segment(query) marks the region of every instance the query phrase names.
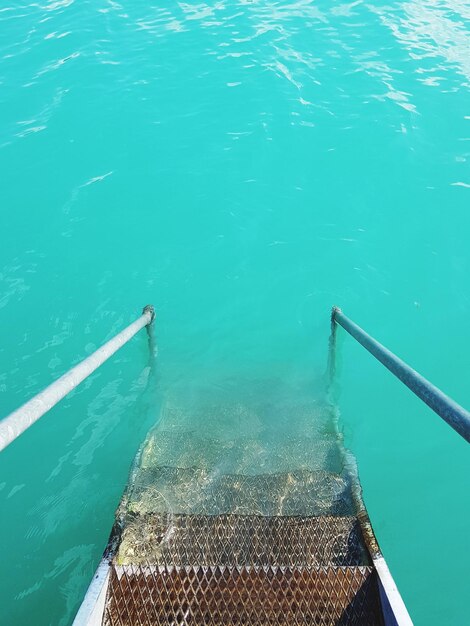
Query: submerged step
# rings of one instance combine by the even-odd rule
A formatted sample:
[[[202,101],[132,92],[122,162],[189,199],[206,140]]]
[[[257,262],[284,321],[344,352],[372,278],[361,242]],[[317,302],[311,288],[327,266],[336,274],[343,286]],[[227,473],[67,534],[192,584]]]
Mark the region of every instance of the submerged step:
[[[281,437],[276,433],[266,433],[257,437],[238,436],[231,439],[216,439],[214,435],[203,437],[197,430],[185,432],[170,430],[160,430],[151,434],[143,450],[140,462],[140,467],[147,469],[159,466],[169,466],[183,468],[197,467],[206,470],[215,469],[222,473],[231,474],[261,474],[287,472],[293,469],[306,469],[310,470],[325,469],[337,472],[341,471],[342,461],[339,447],[332,444],[329,437],[320,434],[286,435]]]
[[[268,626],[316,625],[321,626],[383,626],[376,573],[372,567],[283,567],[258,568],[254,567],[180,567],[120,566],[112,565],[103,624],[107,626],[163,625],[200,626],[206,624],[217,626],[237,625]]]
[[[244,402],[222,400],[217,403],[213,397],[211,402],[205,400],[205,394],[197,395],[195,399],[189,398],[185,402],[183,398],[168,399],[162,410],[162,416],[154,432],[169,431],[184,433],[196,432],[203,437],[207,436],[223,441],[244,437],[256,439],[263,433],[271,432],[281,436],[306,436],[333,440],[336,436],[331,408],[327,403],[300,397],[294,392],[289,392],[284,389],[281,381],[276,381],[254,398],[249,393]]]
[[[137,516],[127,524],[123,531],[117,557],[118,564],[141,564],[185,566],[278,566],[369,565],[369,557],[365,548],[359,523],[355,517],[275,517],[224,515],[206,516],[162,514]]]
[[[270,516],[293,515],[312,516],[325,515],[346,516],[355,514],[350,481],[346,474],[342,475],[325,471],[314,471],[302,470],[285,473],[255,475],[221,474],[197,468],[156,467],[138,470],[118,513],[125,524],[129,516],[156,513],[166,513],[196,515],[212,515],[229,514]]]

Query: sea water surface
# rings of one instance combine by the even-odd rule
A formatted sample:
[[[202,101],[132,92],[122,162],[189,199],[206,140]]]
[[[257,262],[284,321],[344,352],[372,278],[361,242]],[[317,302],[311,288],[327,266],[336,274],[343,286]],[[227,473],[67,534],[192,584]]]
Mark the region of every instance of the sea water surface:
[[[127,0],[43,0],[6,2],[0,7],[0,412],[3,417],[132,320],[149,301],[156,306],[159,353],[155,375],[149,377],[147,340],[143,333],[0,456],[0,540],[1,544],[0,623],[9,626],[70,624],[102,553],[134,454],[169,395],[198,381],[237,392],[239,380],[262,381],[254,386],[268,395],[270,380],[311,381],[313,395],[326,365],[330,307],[335,304],[457,400],[470,406],[470,6],[463,0],[338,1],[314,0],[223,0],[186,2]],[[367,505],[385,556],[417,626],[462,626],[468,622],[470,532],[469,451],[465,443],[343,332],[339,334],[340,365],[335,391],[346,441],[357,459]]]

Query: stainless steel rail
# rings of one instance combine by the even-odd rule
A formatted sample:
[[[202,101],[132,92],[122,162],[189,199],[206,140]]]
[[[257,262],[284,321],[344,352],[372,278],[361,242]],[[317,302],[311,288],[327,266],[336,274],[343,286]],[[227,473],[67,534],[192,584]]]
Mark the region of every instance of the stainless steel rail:
[[[330,348],[334,353],[335,347],[335,331],[337,323],[341,326],[412,391],[417,396],[432,409],[468,442],[470,442],[470,413],[445,394],[394,354],[377,341],[351,320],[337,307],[333,307],[331,316],[332,326],[332,338],[330,342]],[[330,360],[330,368],[333,366]]]
[[[149,305],[144,308],[140,317],[85,359],[16,410],[0,421],[0,452],[5,448],[91,374],[124,345],[140,330],[151,325],[155,318],[155,312],[153,307]]]

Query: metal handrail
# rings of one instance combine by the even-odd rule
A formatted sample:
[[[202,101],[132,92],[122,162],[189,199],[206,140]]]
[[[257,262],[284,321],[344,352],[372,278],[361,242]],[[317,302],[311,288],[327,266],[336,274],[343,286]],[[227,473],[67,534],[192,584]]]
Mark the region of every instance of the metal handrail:
[[[155,318],[155,312],[153,306],[149,305],[144,308],[140,317],[85,359],[9,415],[0,421],[0,452],[4,449],[90,375],[124,345],[140,330],[145,327],[149,328]]]
[[[334,352],[336,324],[340,325],[367,350],[399,379],[417,396],[423,401],[467,441],[470,443],[470,413],[422,376],[394,354],[377,341],[351,320],[337,307],[333,307],[331,316],[332,326],[332,336],[330,346]]]

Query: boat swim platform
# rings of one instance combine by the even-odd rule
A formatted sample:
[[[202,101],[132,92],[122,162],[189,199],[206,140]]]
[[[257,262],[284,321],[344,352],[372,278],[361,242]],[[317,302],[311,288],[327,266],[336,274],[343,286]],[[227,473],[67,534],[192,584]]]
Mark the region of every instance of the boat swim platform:
[[[275,419],[277,436],[273,436],[273,405],[263,414],[262,407],[208,405],[197,410],[189,407],[167,407],[158,426],[149,434],[138,455],[129,483],[116,514],[116,521],[105,553],[73,626],[210,626],[277,626],[306,625],[333,626],[409,626],[411,622],[379,550],[359,494],[357,479],[345,463],[344,450],[335,430],[331,411],[328,406],[297,398],[286,406],[276,406]]]

